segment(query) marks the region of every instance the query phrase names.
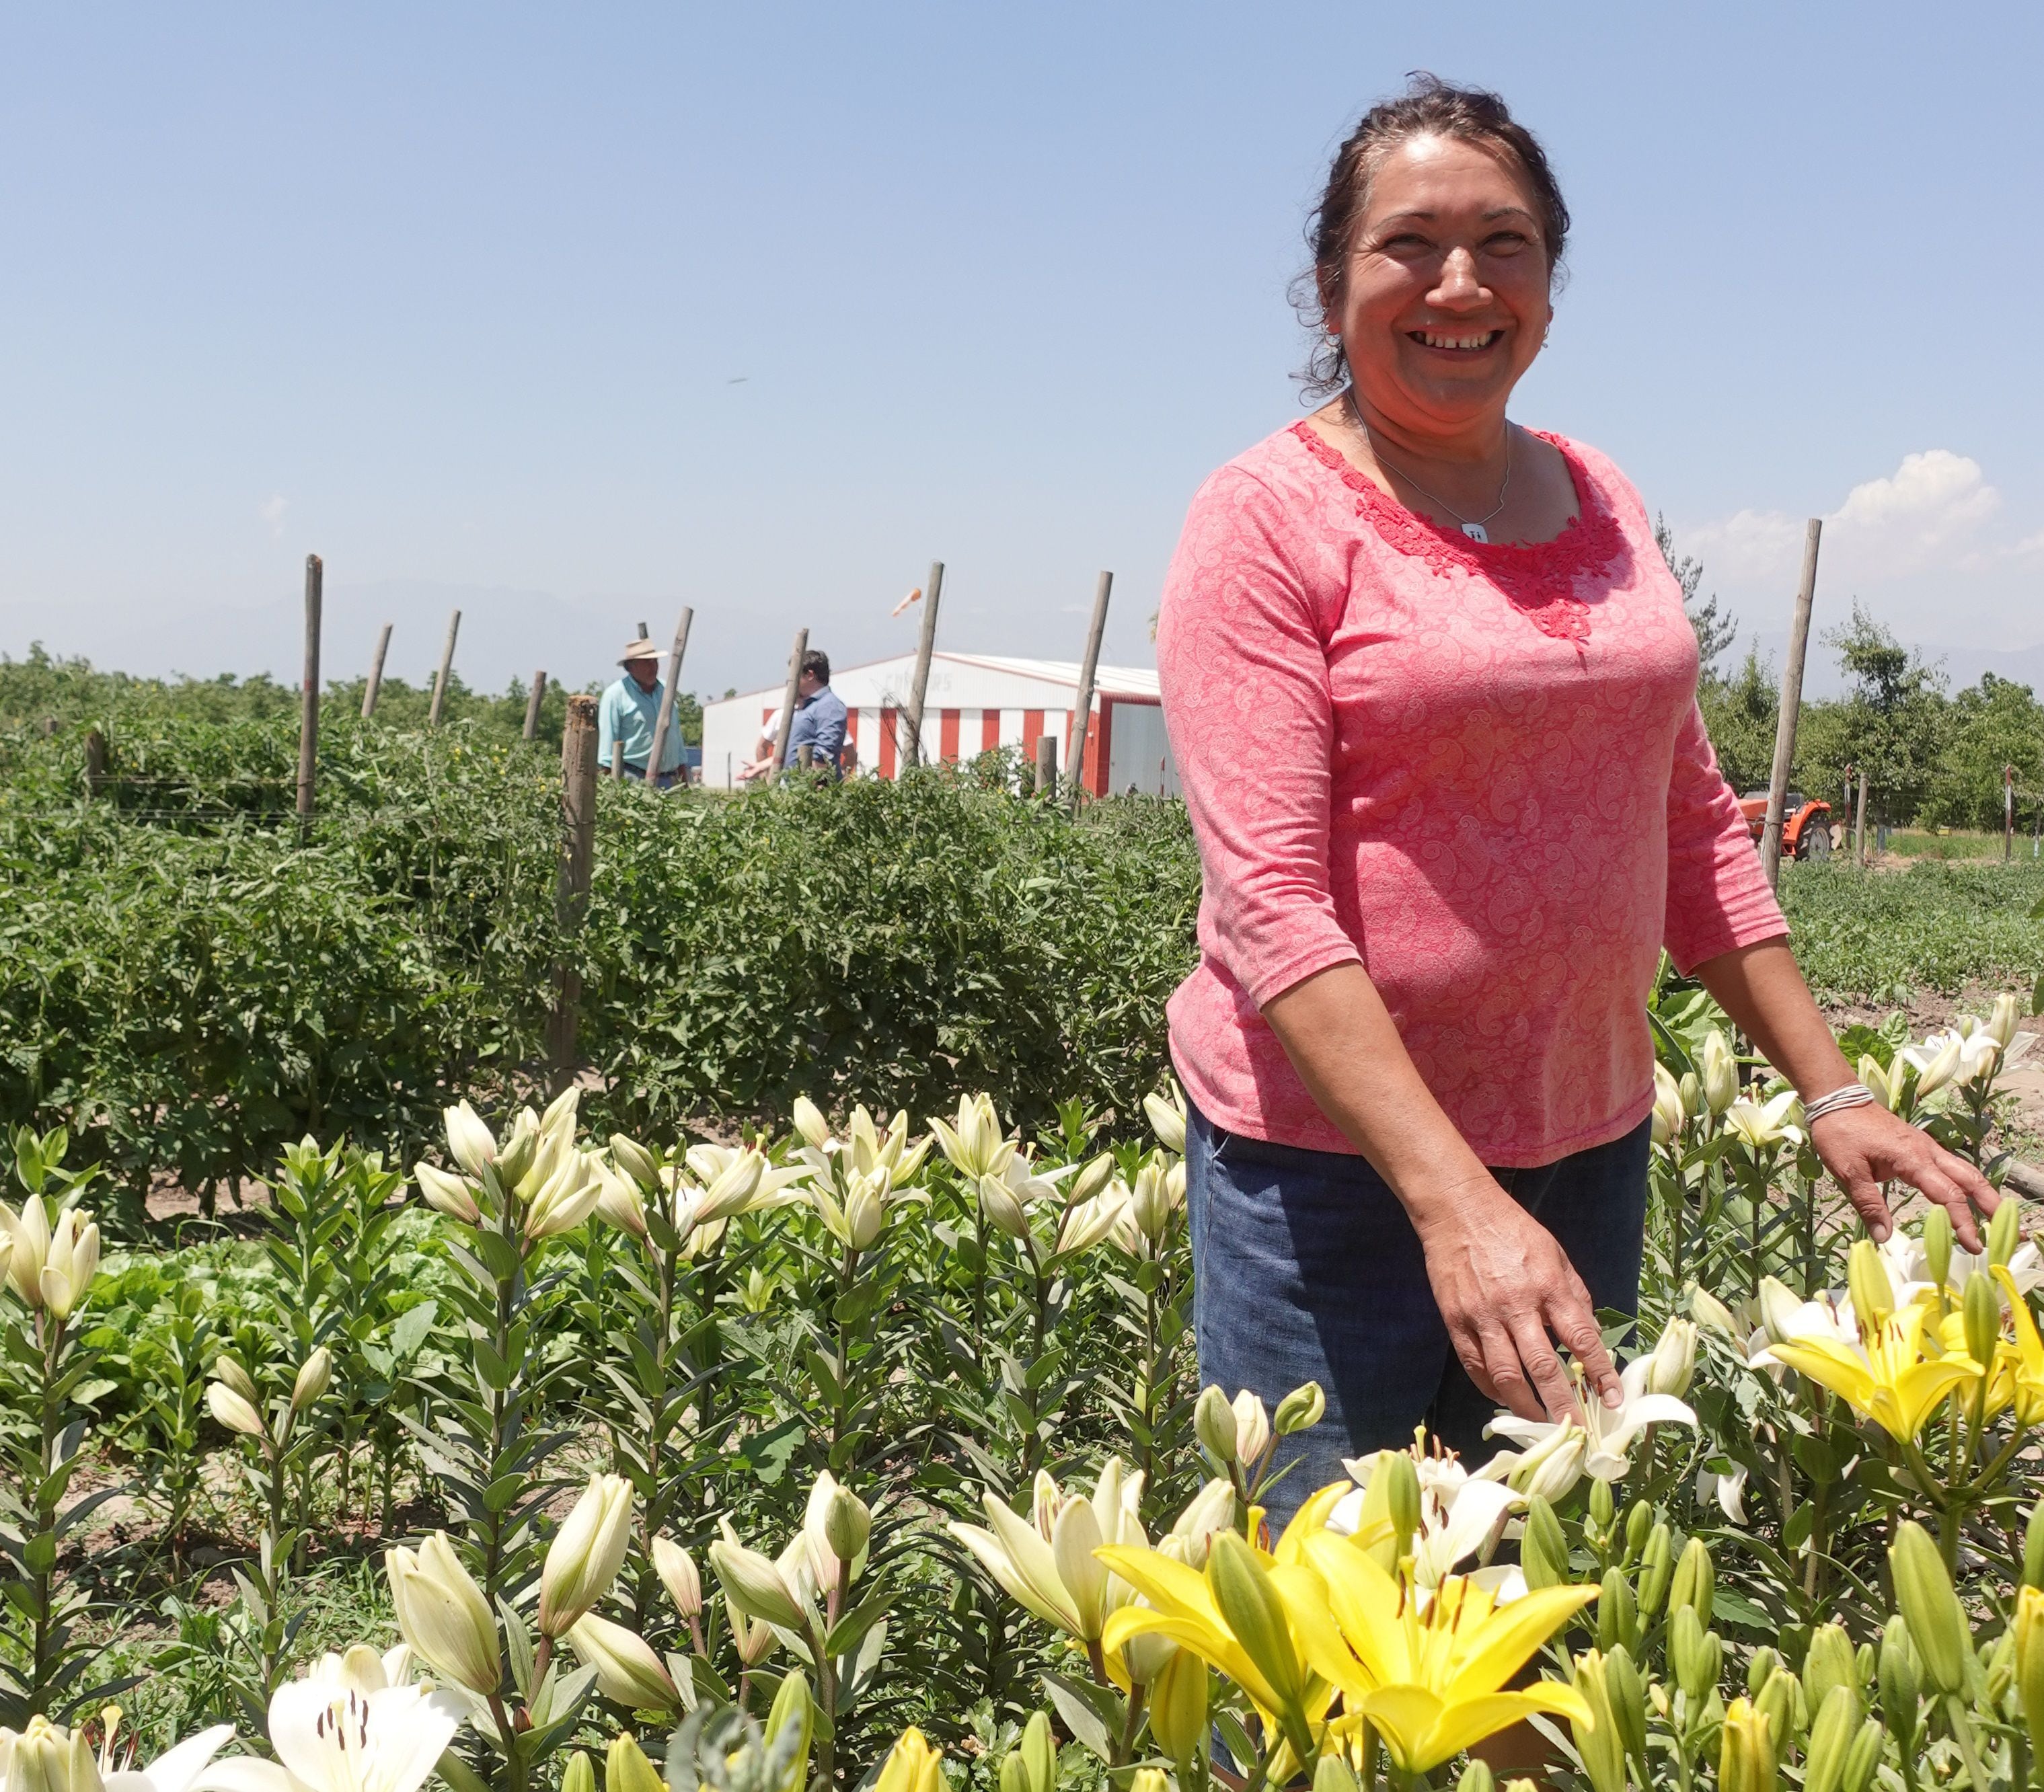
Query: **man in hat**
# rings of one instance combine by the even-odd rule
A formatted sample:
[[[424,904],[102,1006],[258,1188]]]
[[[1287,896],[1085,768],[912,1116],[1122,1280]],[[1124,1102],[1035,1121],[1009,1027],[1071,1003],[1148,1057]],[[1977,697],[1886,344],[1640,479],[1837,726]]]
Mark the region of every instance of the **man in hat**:
[[[628,644],[619,660],[625,674],[605,690],[599,708],[598,767],[607,771],[612,762],[613,744],[622,743],[624,775],[644,780],[647,777],[655,723],[664,693],[659,675],[659,647],[651,639],[641,637]],[[676,781],[686,756],[679,727],[671,719],[658,768],[653,768],[655,786],[663,789]]]

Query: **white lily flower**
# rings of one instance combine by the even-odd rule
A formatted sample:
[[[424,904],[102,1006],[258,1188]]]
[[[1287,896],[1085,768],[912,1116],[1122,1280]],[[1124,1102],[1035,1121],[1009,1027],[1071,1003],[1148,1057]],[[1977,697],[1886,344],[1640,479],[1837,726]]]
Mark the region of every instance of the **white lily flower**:
[[[1742,1465],[1727,1475],[1716,1473],[1707,1467],[1700,1470],[1696,1487],[1700,1504],[1714,1500],[1728,1521],[1743,1528],[1748,1522],[1743,1504],[1743,1495],[1750,1472]]]
[[[976,1184],[982,1176],[1002,1174],[1017,1150],[1016,1142],[1006,1138],[990,1096],[982,1092],[976,1096],[961,1096],[955,1120],[951,1124],[932,1116],[928,1124],[945,1156],[962,1177]]]
[[[1931,1033],[1921,1045],[1904,1048],[1902,1058],[1918,1069],[1917,1093],[1920,1099],[1949,1083],[1965,1083],[1992,1073],[2000,1059],[2001,1045],[1993,1034],[1984,1030],[1965,1031],[1958,1028]]]
[[[1417,1585],[1434,1587],[1470,1556],[1478,1556],[1485,1564],[1500,1541],[1509,1514],[1525,1506],[1525,1497],[1499,1479],[1470,1475],[1453,1452],[1411,1452],[1418,1474],[1420,1492],[1420,1524],[1412,1544]],[[1352,1535],[1363,1520],[1370,1484],[1385,1452],[1376,1456],[1344,1460],[1344,1466],[1358,1486],[1335,1506],[1328,1518],[1328,1528]]]
[[[0,1785],[10,1792],[187,1792],[234,1733],[232,1724],[210,1727],[169,1749],[145,1768],[112,1769],[113,1747],[121,1719],[119,1706],[107,1706],[102,1713],[107,1730],[97,1760],[83,1732],[53,1724],[44,1715],[32,1716],[21,1732],[0,1726]]]
[[[1174,1078],[1168,1080],[1166,1087],[1144,1097],[1143,1110],[1155,1134],[1166,1151],[1181,1157],[1185,1152],[1188,1114],[1183,1092]]]
[[[1592,1398],[1583,1402],[1579,1417],[1562,1426],[1547,1421],[1531,1421],[1502,1412],[1486,1428],[1490,1433],[1510,1437],[1535,1447],[1548,1441],[1570,1427],[1580,1424],[1586,1442],[1582,1469],[1593,1479],[1614,1483],[1629,1471],[1628,1448],[1636,1434],[1649,1424],[1677,1423],[1695,1426],[1697,1417],[1687,1404],[1671,1395],[1649,1391],[1647,1383],[1653,1359],[1642,1356],[1627,1365],[1620,1376],[1622,1399],[1618,1406],[1606,1408],[1600,1400]]]
[[[358,1660],[352,1669],[345,1665],[355,1652],[350,1650],[331,1679],[316,1673],[280,1687],[270,1702],[267,1727],[276,1761],[240,1757],[217,1763],[198,1778],[193,1792],[417,1792],[432,1773],[465,1717],[467,1708],[461,1696],[413,1684],[390,1684],[363,1690],[366,1666]]]
[[[1800,1144],[1803,1140],[1799,1099],[1793,1089],[1785,1090],[1763,1104],[1744,1099],[1734,1101],[1724,1113],[1725,1123],[1755,1150],[1778,1143]]]
[[[1850,1299],[1823,1293],[1813,1300],[1801,1301],[1773,1277],[1762,1277],[1759,1307],[1762,1324],[1746,1342],[1746,1354],[1748,1367],[1768,1369],[1779,1377],[1785,1368],[1772,1352],[1772,1345],[1815,1338],[1823,1339],[1856,1349],[1860,1335]]]

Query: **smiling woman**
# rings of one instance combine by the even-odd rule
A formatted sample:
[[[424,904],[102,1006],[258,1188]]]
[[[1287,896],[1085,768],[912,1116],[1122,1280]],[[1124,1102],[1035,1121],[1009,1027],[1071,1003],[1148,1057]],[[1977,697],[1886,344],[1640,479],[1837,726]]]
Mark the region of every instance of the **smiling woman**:
[[[1353,1455],[1404,1445],[1416,1426],[1466,1453],[1500,1402],[1526,1421],[1577,1417],[1578,1395],[1554,1341],[1608,1408],[1624,1406],[1595,1311],[1637,1307],[1653,1060],[1644,1003],[1662,947],[1700,977],[1806,1103],[1850,1091],[1810,1122],[1813,1144],[1880,1238],[1888,1230],[1881,1184],[1907,1182],[1946,1205],[1969,1249],[1995,1195],[1977,1173],[1865,1096],[1808,996],[1737,803],[1720,776],[1696,705],[1696,643],[1637,492],[1593,448],[1509,422],[1507,401],[1544,343],[1570,217],[1544,153],[1497,96],[1425,78],[1366,114],[1339,152],[1312,230],[1312,383],[1331,402],[1224,466],[1197,495],[1165,591],[1158,642],[1165,712],[1203,859],[1199,965],[1170,1003],[1171,1049],[1191,1103],[1186,1149],[1201,1380],[1275,1399],[1310,1379],[1327,1392],[1324,1421],[1285,1445],[1304,1463],[1272,1501],[1275,1522]]]

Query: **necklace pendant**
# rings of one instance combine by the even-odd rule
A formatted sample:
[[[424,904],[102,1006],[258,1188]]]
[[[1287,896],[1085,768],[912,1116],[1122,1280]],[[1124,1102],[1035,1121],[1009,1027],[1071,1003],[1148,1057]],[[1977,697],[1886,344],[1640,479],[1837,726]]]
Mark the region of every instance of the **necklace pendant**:
[[[1466,536],[1480,543],[1488,543],[1489,539],[1485,528],[1481,523],[1465,522],[1460,525],[1462,531]]]

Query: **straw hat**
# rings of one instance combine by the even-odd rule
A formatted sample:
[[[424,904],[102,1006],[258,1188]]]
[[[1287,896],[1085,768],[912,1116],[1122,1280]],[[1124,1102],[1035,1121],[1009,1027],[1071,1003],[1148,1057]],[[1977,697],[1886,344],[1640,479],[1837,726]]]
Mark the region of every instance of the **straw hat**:
[[[649,638],[640,637],[630,643],[620,657],[618,664],[624,665],[636,659],[659,659],[662,652],[657,643]]]

